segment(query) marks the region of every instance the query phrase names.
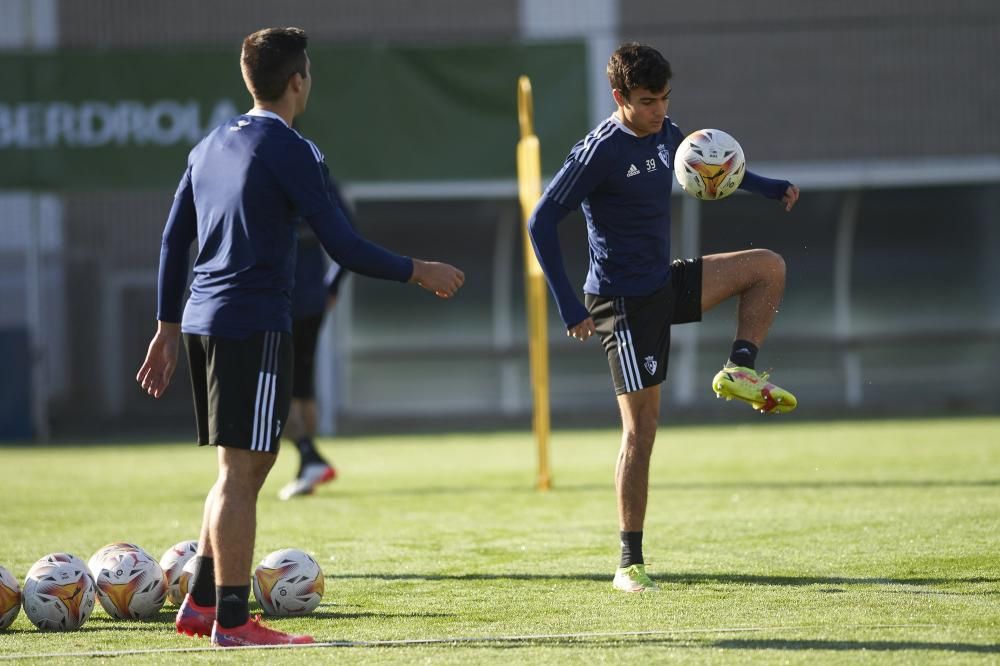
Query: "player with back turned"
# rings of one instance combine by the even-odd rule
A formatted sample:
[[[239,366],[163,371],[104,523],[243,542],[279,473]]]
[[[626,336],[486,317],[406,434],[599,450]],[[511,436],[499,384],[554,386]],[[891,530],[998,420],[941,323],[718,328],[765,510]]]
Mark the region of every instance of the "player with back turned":
[[[213,645],[230,646],[313,642],[311,637],[280,633],[249,617],[248,605],[258,493],[273,464],[289,408],[292,374],[292,351],[290,294],[294,269],[295,217],[305,218],[329,256],[352,272],[382,279],[414,283],[443,298],[453,297],[464,281],[463,273],[450,265],[401,257],[358,236],[330,195],[330,177],[320,150],[291,128],[294,119],[305,110],[312,84],[306,34],[299,28],[270,28],[250,34],[243,42],[241,58],[243,77],[254,103],[252,110],[217,127],[191,151],[163,233],[158,284],[158,326],[136,380],[156,399],[167,389],[174,371],[182,331],[190,365],[199,443],[217,448],[218,477],[206,499],[196,569],[175,622],[178,632],[211,636]],[[198,241],[190,296],[182,312],[181,306],[188,270],[188,249]]]
[[[659,419],[660,385],[666,377],[671,325],[700,321],[703,312],[732,297],[738,297],[736,336],[728,362],[711,383],[716,393],[776,412],[792,410],[797,404],[794,397],[754,370],[757,353],[773,321],[785,286],[785,264],[780,256],[766,249],[754,249],[670,262],[670,194],[673,180],[672,157],[684,136],[668,116],[671,69],[665,58],[651,46],[629,43],[616,50],[608,63],[608,76],[617,111],[574,146],[560,171],[547,187],[528,224],[532,240],[569,335],[583,342],[598,332],[607,355],[622,420],[623,432],[615,474],[622,556],[612,586],[627,593],[658,590],[645,571],[642,542],[648,492],[649,464]],[[590,264],[584,287],[586,305],[580,302],[565,272],[556,225],[576,207],[581,207],[587,224]],[[783,202],[787,212],[795,205],[800,191],[788,181],[772,180],[747,172],[740,188]]]

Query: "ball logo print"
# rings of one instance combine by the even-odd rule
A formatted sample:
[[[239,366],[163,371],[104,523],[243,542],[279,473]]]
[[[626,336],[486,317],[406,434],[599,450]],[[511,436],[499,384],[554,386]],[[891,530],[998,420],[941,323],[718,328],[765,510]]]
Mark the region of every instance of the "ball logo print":
[[[314,610],[319,604],[325,590],[325,581],[321,570],[317,562],[305,552],[295,549],[284,549],[270,553],[254,571],[253,584],[254,595],[266,614],[280,616],[305,614]]]
[[[16,578],[6,568],[0,567],[0,630],[5,629],[11,625],[16,618],[20,611],[21,603],[21,590]]]
[[[100,569],[101,565],[106,557],[114,552],[121,551],[129,551],[142,550],[140,546],[127,542],[116,542],[105,545],[95,552],[88,561],[87,568],[96,582]]]
[[[681,142],[674,159],[674,171],[678,182],[684,191],[700,199],[707,200],[716,200],[724,198],[736,191],[743,179],[746,169],[746,163],[743,151],[739,143],[727,133],[717,129],[703,129],[692,133]]]

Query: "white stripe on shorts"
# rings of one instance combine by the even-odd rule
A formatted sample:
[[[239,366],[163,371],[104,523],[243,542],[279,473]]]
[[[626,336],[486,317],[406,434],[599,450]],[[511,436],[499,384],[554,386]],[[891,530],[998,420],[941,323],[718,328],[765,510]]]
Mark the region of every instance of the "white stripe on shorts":
[[[641,390],[643,387],[630,330],[626,318],[624,299],[620,297],[613,299],[613,311],[615,315],[614,331],[617,342],[619,361],[621,366],[626,392]]]
[[[269,451],[271,447],[271,425],[273,417],[277,366],[277,348],[280,341],[280,333],[265,331],[255,404],[253,432],[250,451]]]

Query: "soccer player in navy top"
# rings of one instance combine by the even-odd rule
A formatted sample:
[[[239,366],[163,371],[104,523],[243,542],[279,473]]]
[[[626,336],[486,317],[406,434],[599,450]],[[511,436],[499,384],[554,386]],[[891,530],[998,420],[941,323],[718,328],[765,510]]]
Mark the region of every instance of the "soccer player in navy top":
[[[754,371],[756,355],[772,323],[784,290],[785,266],[781,256],[762,248],[670,262],[670,195],[673,179],[672,156],[685,136],[667,115],[670,95],[671,66],[655,48],[631,42],[617,49],[608,63],[608,76],[617,111],[573,147],[563,166],[546,189],[528,224],[532,241],[569,335],[583,342],[598,332],[607,355],[623,423],[623,434],[616,470],[616,485],[622,552],[612,586],[627,592],[654,591],[658,586],[646,575],[642,550],[642,533],[647,501],[649,463],[659,419],[660,385],[666,377],[671,325],[700,321],[702,313],[734,295],[739,297],[737,333],[729,360],[712,382],[717,394],[741,399],[764,411],[781,412],[795,408],[796,398]],[[565,272],[557,232],[559,221],[579,206],[587,222],[590,263],[584,287],[585,303],[581,303]],[[789,212],[798,200],[799,189],[787,181],[772,180],[747,172],[740,188],[783,202]]]
[[[295,217],[304,217],[331,258],[354,273],[416,284],[444,299],[453,296],[465,281],[462,272],[450,265],[402,257],[361,238],[352,228],[331,196],[330,178],[321,151],[291,128],[294,119],[305,110],[312,84],[305,32],[297,28],[270,28],[250,34],[242,43],[241,64],[244,80],[255,102],[252,110],[215,128],[191,152],[164,229],[158,283],[158,327],[136,379],[144,390],[157,399],[167,389],[176,365],[180,334],[184,334],[192,380],[199,444],[217,446],[218,478],[207,496],[194,576],[175,622],[178,632],[211,636],[213,645],[227,646],[314,642],[311,637],[280,633],[249,617],[249,583],[256,526],[256,499],[274,461],[289,406],[292,368],[290,295],[294,268]],[[190,294],[182,314],[181,307],[188,269],[188,250],[198,241]]]
[[[293,379],[290,408],[284,437],[294,442],[299,454],[299,464],[296,478],[286,484],[278,494],[284,500],[312,493],[316,486],[334,480],[337,474],[336,469],[317,449],[315,443],[317,416],[315,393],[315,351],[325,312],[335,306],[340,286],[347,273],[335,260],[327,269],[320,243],[309,225],[302,221],[297,225],[297,242],[295,282],[292,294]],[[339,192],[334,191],[335,200],[341,202]]]

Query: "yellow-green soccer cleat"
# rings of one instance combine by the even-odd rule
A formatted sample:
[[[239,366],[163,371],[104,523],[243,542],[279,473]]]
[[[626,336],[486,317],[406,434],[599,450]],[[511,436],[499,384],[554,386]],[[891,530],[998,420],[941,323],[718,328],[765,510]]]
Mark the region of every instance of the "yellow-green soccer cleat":
[[[626,592],[655,592],[660,590],[657,584],[651,580],[645,571],[644,564],[634,564],[627,567],[617,569],[613,581],[613,588],[619,590]]]
[[[712,380],[712,387],[717,397],[729,400],[735,398],[750,403],[754,409],[764,413],[778,414],[793,411],[797,405],[797,399],[788,391],[768,381],[768,373],[758,373],[752,369],[733,365],[730,361],[721,369]]]

